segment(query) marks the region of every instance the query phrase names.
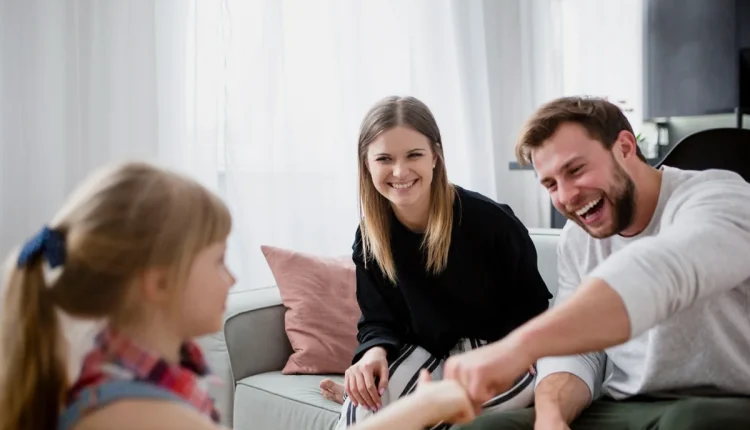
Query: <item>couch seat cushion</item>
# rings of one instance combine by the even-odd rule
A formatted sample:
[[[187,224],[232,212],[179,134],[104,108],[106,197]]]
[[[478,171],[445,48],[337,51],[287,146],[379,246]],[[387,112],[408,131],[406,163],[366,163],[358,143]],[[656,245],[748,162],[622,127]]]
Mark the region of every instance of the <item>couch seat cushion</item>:
[[[234,430],[248,430],[261,429],[268,430],[313,429],[328,430],[333,428],[339,417],[341,406],[322,397],[319,391],[319,382],[327,376],[343,383],[343,376],[305,375],[283,375],[279,372],[269,372],[245,378],[237,382],[234,404]]]

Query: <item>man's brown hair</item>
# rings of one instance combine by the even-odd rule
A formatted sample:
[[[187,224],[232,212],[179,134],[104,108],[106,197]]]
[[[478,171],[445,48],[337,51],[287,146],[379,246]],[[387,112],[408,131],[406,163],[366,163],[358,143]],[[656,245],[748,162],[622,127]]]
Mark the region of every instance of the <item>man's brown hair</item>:
[[[522,165],[532,164],[531,154],[533,150],[538,148],[557,131],[558,127],[565,123],[577,123],[586,129],[591,138],[598,140],[608,149],[612,148],[620,132],[624,130],[634,135],[631,125],[619,107],[604,99],[600,98],[575,96],[557,98],[542,105],[529,119],[525,124],[516,145],[515,151],[518,162]],[[641,151],[637,146],[637,155],[642,161],[647,162]]]

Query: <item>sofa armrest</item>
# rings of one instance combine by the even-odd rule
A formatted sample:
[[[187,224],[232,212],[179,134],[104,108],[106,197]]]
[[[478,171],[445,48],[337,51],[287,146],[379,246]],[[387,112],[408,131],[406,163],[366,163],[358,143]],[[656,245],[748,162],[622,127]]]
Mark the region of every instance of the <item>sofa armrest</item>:
[[[231,293],[228,300],[228,308],[224,326],[224,332],[229,358],[234,383],[249,376],[283,369],[291,353],[292,349],[285,331],[284,318],[285,309],[282,304],[278,288],[274,287]]]

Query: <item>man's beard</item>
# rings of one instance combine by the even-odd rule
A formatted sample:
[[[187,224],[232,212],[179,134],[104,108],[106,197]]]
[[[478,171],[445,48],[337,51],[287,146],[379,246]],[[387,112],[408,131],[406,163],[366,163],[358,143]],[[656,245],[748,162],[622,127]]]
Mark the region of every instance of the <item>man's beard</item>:
[[[575,213],[568,212],[567,216],[578,224],[591,236],[598,239],[610,237],[621,232],[626,229],[632,224],[635,213],[635,184],[626,172],[613,159],[613,166],[614,172],[613,185],[610,190],[604,193],[603,199],[609,202],[613,210],[613,215],[612,226],[610,230],[596,233],[592,232],[581,220]]]
[[[635,215],[636,204],[635,197],[635,184],[623,169],[619,165],[615,164],[616,168],[616,181],[620,187],[619,193],[616,194],[613,204],[615,217],[613,224],[615,228],[610,235],[618,234],[629,227],[632,223]]]

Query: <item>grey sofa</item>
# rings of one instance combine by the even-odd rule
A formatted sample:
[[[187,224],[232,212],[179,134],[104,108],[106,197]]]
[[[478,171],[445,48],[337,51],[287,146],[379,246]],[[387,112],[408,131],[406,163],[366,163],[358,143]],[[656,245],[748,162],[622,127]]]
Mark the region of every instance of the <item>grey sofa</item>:
[[[230,294],[224,331],[201,340],[211,365],[224,381],[224,386],[213,387],[213,393],[226,425],[237,430],[331,430],[338,418],[340,406],[323,398],[319,393],[318,384],[325,375],[283,375],[279,373],[292,351],[284,329],[284,309],[276,286],[254,290],[238,292]],[[530,229],[531,234],[536,246],[540,271],[553,296],[557,290],[556,250],[560,229]],[[342,375],[328,375],[341,380]]]

